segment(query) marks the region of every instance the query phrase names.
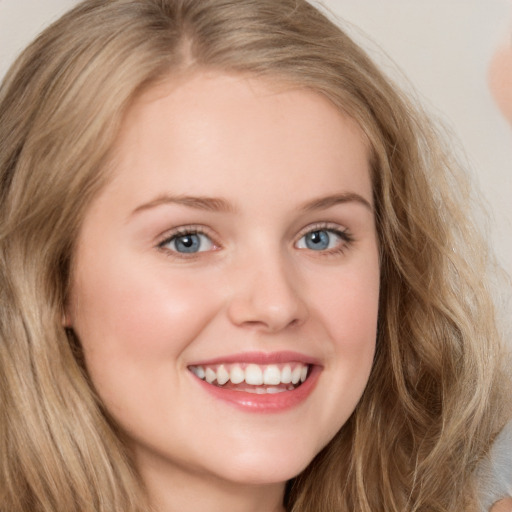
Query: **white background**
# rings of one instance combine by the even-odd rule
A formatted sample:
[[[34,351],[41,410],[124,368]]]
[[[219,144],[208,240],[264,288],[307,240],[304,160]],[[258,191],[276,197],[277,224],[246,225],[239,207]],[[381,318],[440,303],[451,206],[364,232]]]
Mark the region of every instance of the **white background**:
[[[434,116],[442,119],[460,140],[470,165],[470,172],[476,176],[492,214],[490,237],[500,260],[508,272],[512,275],[512,129],[499,114],[487,89],[486,78],[488,62],[499,39],[507,36],[511,11],[510,1],[504,0],[324,0],[323,4],[339,18],[349,23],[348,30],[392,75],[397,76],[395,64],[402,70]],[[76,0],[0,0],[0,78],[18,53],[47,24],[76,3]],[[398,78],[405,84],[404,76]]]

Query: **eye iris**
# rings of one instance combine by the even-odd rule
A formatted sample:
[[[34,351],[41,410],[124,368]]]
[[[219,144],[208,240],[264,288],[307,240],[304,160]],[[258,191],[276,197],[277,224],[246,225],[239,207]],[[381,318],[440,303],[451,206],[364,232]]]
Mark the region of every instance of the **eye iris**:
[[[328,232],[324,230],[320,230],[318,231],[314,231],[306,235],[305,239],[306,245],[309,249],[316,250],[326,250],[329,246],[330,238]]]
[[[200,239],[198,235],[194,234],[189,234],[185,235],[179,236],[175,238],[175,246],[177,251],[187,253],[193,253],[198,251],[200,247]]]

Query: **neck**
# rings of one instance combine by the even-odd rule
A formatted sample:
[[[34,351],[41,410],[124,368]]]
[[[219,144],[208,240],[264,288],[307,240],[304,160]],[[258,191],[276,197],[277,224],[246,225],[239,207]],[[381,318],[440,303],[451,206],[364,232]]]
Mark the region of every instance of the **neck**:
[[[159,463],[153,466],[141,468],[141,473],[150,501],[152,511],[159,512],[285,512],[283,501],[285,486],[285,482],[266,484],[251,484],[228,481],[218,477],[203,473],[180,469],[163,468]]]

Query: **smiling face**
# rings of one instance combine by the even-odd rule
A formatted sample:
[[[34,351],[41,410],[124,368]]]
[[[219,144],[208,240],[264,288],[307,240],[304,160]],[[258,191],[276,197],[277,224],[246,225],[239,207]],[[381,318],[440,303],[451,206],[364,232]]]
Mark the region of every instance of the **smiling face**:
[[[281,494],[284,482],[299,473],[329,441],[351,415],[366,385],[374,355],[379,287],[379,266],[367,148],[360,129],[321,96],[307,90],[280,89],[253,78],[197,74],[182,83],[170,83],[140,97],[128,112],[116,147],[113,178],[87,212],[78,240],[67,319],[82,343],[88,372],[107,409],[128,435],[143,476],[150,482],[169,475],[169,482],[188,482],[198,477],[216,483],[274,485]]]

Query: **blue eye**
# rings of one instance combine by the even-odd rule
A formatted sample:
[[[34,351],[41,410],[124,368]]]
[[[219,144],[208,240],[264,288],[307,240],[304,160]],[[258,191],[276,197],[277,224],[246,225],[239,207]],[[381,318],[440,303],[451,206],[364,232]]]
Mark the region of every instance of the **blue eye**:
[[[342,240],[342,236],[334,231],[327,229],[321,229],[317,230],[311,231],[304,235],[297,243],[297,248],[302,249],[309,249],[315,251],[323,251],[336,248]]]
[[[186,254],[190,254],[212,250],[214,244],[208,236],[204,234],[191,232],[175,235],[161,244],[160,247],[165,248],[178,253]]]

